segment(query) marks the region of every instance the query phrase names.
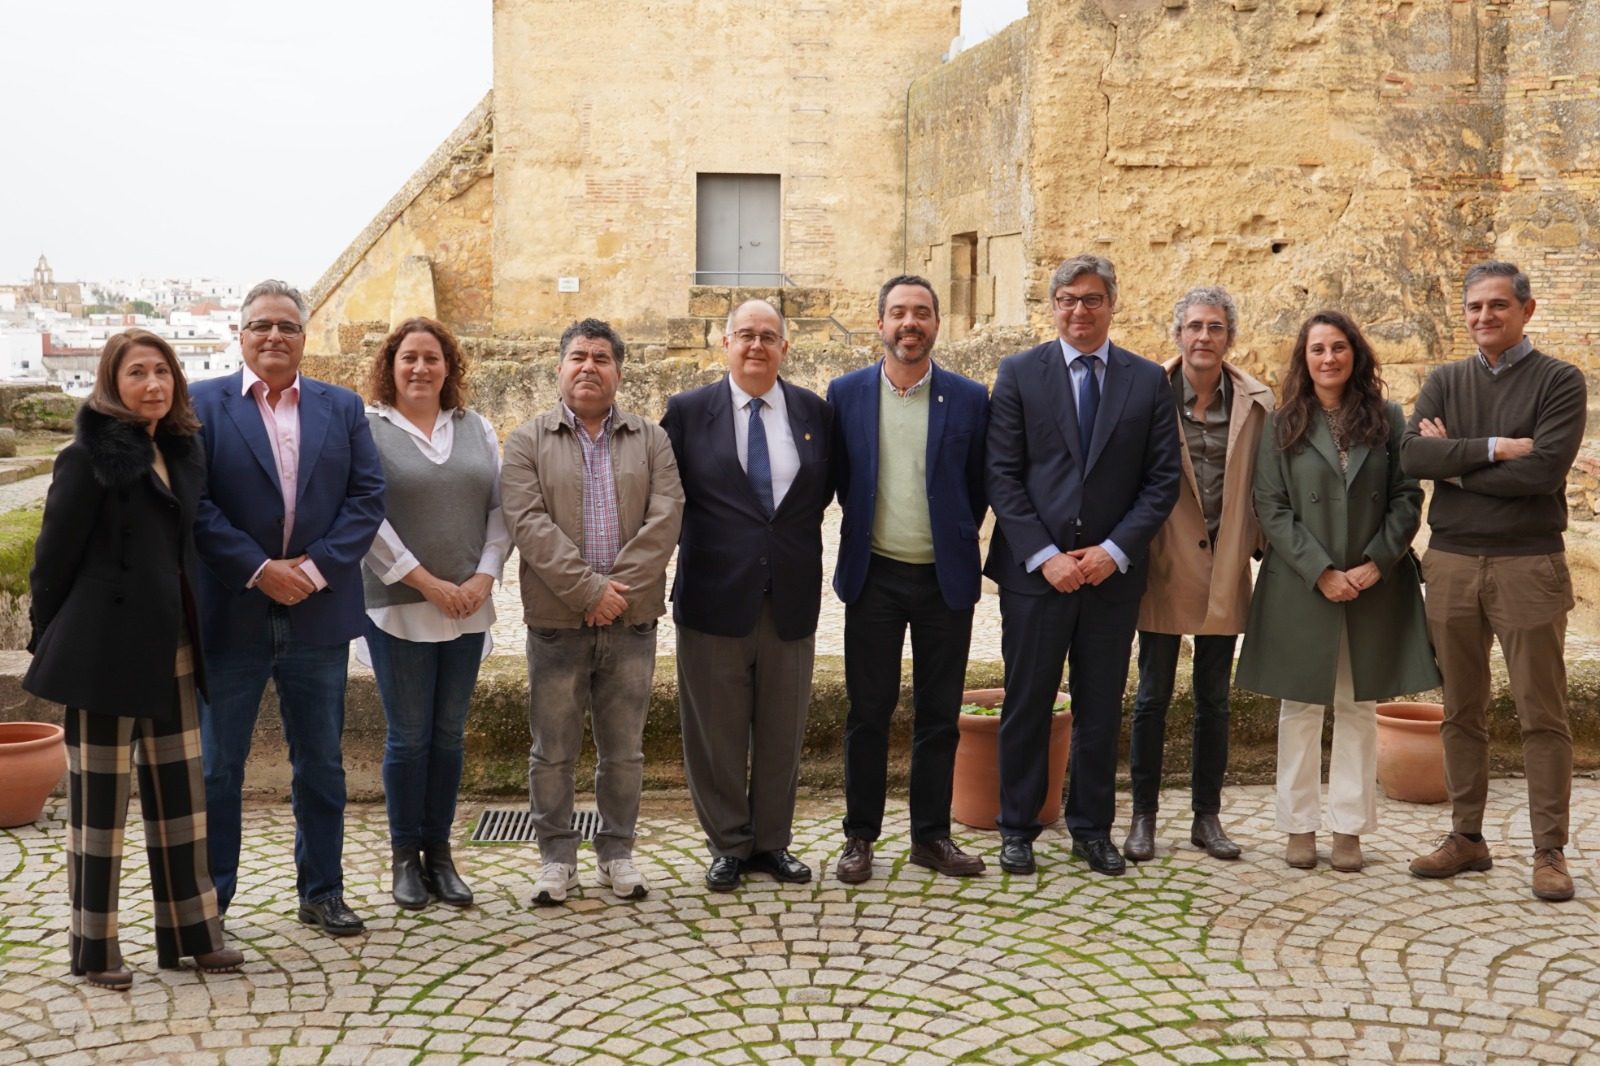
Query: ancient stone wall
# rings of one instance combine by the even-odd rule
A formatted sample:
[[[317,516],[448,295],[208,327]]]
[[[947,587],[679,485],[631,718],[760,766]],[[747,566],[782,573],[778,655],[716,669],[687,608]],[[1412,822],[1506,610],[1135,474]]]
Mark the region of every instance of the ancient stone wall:
[[[648,4],[575,4],[560,0],[500,0],[495,6],[496,167],[494,332],[547,336],[578,315],[594,314],[617,323],[630,334],[665,340],[668,318],[685,315],[691,276],[696,268],[696,193],[699,174],[777,174],[781,182],[781,268],[799,284],[865,292],[900,266],[903,242],[906,89],[915,75],[935,66],[957,30],[958,4],[910,0],[852,4],[820,0],[669,0]],[[862,306],[834,308],[841,319],[862,326]],[[577,277],[579,292],[558,292],[559,277]]]
[[[459,334],[486,333],[491,329],[494,138],[492,95],[485,98],[325,273],[310,294],[313,311],[308,333],[308,352],[328,354],[358,350],[360,337],[372,327],[382,333],[394,314],[433,313]],[[432,296],[418,304],[417,274],[431,274]],[[402,295],[401,306],[396,306],[397,286]]]
[[[1600,217],[1597,124],[1600,108],[1600,5],[1519,0],[1036,0],[1029,18],[916,84],[912,101],[912,181],[922,183],[911,231],[919,245],[974,227],[980,244],[1021,222],[1026,257],[1028,322],[1048,332],[1047,280],[1061,258],[1084,250],[1106,255],[1118,265],[1124,293],[1114,335],[1155,358],[1169,354],[1170,307],[1194,284],[1222,283],[1238,296],[1243,317],[1237,359],[1274,381],[1303,317],[1325,305],[1347,310],[1370,332],[1398,398],[1409,399],[1427,365],[1471,351],[1459,318],[1459,279],[1471,263],[1492,257],[1514,257],[1529,271],[1542,302],[1533,326],[1538,343],[1592,370],[1600,327]],[[994,85],[1021,78],[1013,144],[1006,143]],[[970,204],[1016,204],[1018,209],[985,219]],[[1012,166],[983,165],[985,151],[1010,161]]]

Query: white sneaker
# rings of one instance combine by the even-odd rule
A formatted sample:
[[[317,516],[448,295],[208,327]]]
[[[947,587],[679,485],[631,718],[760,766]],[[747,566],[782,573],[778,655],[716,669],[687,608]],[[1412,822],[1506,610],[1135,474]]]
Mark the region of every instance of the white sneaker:
[[[601,887],[610,887],[617,898],[628,900],[644,899],[649,890],[648,885],[630,858],[625,857],[599,863],[597,879]]]
[[[547,906],[560,904],[566,901],[568,893],[580,886],[576,865],[555,862],[545,862],[534,885],[533,904]]]

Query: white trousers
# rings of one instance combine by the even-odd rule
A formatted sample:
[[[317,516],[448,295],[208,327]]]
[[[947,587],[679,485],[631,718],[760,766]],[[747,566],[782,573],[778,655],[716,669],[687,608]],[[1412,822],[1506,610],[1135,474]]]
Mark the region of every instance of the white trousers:
[[[1354,701],[1347,633],[1341,628],[1333,708],[1334,714],[1332,750],[1328,776],[1328,824],[1333,832],[1358,836],[1376,829],[1376,701]],[[1321,826],[1320,780],[1321,776],[1321,740],[1325,705],[1283,700],[1279,717],[1276,805],[1276,827],[1288,833],[1316,832]]]

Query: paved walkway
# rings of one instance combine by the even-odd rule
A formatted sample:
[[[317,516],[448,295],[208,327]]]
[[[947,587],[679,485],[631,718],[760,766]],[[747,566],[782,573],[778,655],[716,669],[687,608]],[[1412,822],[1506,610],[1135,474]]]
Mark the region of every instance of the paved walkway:
[[[479,907],[406,914],[387,903],[385,821],[380,807],[352,808],[347,856],[349,899],[370,921],[366,936],[333,941],[295,922],[290,823],[286,805],[249,809],[244,887],[227,926],[250,960],[240,976],[156,970],[139,830],[131,828],[123,945],[137,981],[131,994],[92,989],[66,975],[62,805],[36,827],[0,832],[0,1062],[448,1063],[457,1061],[575,1063],[1184,1063],[1270,1059],[1303,1062],[1600,1062],[1600,911],[1589,859],[1569,848],[1580,896],[1564,906],[1532,900],[1521,782],[1500,781],[1492,798],[1495,869],[1448,884],[1415,880],[1403,868],[1412,851],[1446,824],[1443,808],[1384,804],[1384,830],[1366,841],[1371,867],[1359,876],[1284,868],[1268,788],[1230,789],[1229,823],[1249,849],[1240,863],[1214,863],[1185,844],[1119,880],[1094,877],[1070,857],[1059,827],[1044,834],[1039,875],[950,881],[905,863],[905,805],[893,805],[876,880],[850,890],[825,875],[809,886],[780,886],[757,876],[736,896],[705,891],[699,835],[685,801],[649,798],[638,853],[655,890],[643,903],[619,903],[594,887],[591,851],[583,850],[583,890],[568,907],[529,909],[535,854],[530,846],[461,847]],[[838,857],[837,802],[804,802],[795,850],[824,873]],[[1573,838],[1580,843],[1600,832],[1600,784],[1579,782]],[[1180,794],[1169,796],[1160,839],[1169,844],[1187,830]],[[992,857],[995,836],[963,830],[961,840]],[[479,808],[464,804],[461,832]]]

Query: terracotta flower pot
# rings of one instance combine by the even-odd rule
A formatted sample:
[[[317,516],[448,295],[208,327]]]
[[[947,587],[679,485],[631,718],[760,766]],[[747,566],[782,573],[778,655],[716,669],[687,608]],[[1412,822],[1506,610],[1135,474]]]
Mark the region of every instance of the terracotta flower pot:
[[[1386,795],[1392,799],[1417,803],[1439,803],[1449,798],[1445,781],[1444,756],[1440,731],[1444,710],[1441,704],[1414,702],[1380,703],[1377,708],[1377,775]]]
[[[960,738],[956,755],[952,799],[952,816],[956,821],[975,828],[991,830],[996,828],[1000,802],[998,740],[1000,717],[962,713],[959,717]],[[1060,819],[1062,811],[1062,790],[1070,752],[1071,712],[1053,713],[1049,746],[1049,780],[1045,800],[1037,816],[1041,825],[1049,825]],[[963,695],[963,702],[991,708],[1000,706],[1003,701],[1004,689],[967,690]],[[1067,701],[1066,693],[1058,693],[1058,702]]]
[[[2,722],[0,726],[0,827],[9,828],[30,824],[39,817],[45,801],[67,768],[63,728],[58,725],[36,722]]]

